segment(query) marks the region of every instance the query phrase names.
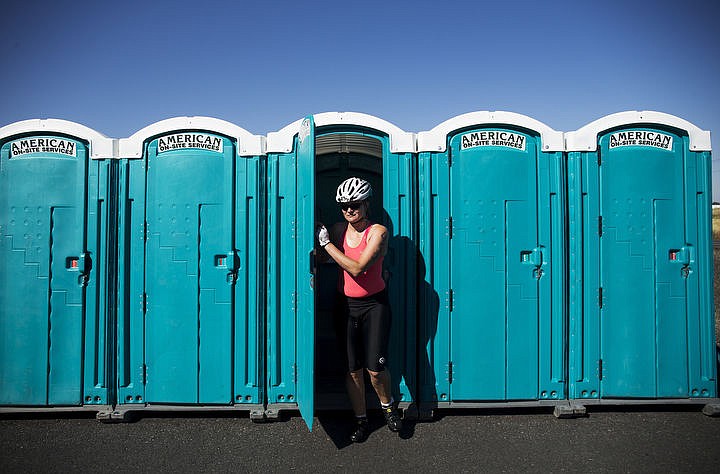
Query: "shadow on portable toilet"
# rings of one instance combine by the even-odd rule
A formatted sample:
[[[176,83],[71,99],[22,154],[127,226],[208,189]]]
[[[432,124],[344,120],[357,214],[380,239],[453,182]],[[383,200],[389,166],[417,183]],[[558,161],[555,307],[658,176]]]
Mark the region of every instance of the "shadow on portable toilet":
[[[108,298],[106,274],[114,268],[108,253],[108,227],[109,173],[114,141],[97,132],[77,123],[55,119],[18,121],[0,129],[0,299],[0,411],[20,411],[31,408],[54,409],[90,409],[106,413],[111,403],[112,364],[106,358],[111,351],[113,341]]]
[[[248,409],[253,417],[263,417],[263,321],[264,281],[262,277],[264,246],[264,139],[228,122],[208,117],[177,117],[155,123],[119,142],[121,215],[119,225],[124,235],[120,242],[121,264],[120,293],[123,299],[118,328],[118,415],[139,408],[166,409]]]
[[[333,264],[317,261],[315,257],[315,222],[320,218],[329,226],[340,219],[335,201],[335,189],[341,181],[353,175],[370,181],[374,190],[370,215],[393,231],[385,266],[393,315],[388,367],[392,373],[395,399],[405,408],[414,400],[415,360],[415,254],[408,243],[414,240],[414,136],[383,120],[366,114],[330,112],[310,116],[268,135],[268,340],[268,416],[277,416],[282,409],[299,409],[309,427],[312,423],[315,408],[349,408],[344,383],[345,368],[334,341],[333,302],[338,273]]]
[[[420,359],[427,361],[420,367],[419,396],[422,416],[426,417],[436,408],[561,404],[565,397],[565,247],[564,224],[565,202],[563,145],[562,134],[527,116],[508,112],[474,112],[451,118],[429,131],[418,133],[419,239],[420,261],[426,265],[425,290],[420,297],[419,338],[425,345],[420,351]]]
[[[712,283],[710,134],[683,119],[663,113],[631,111],[608,115],[566,135],[569,177],[570,288],[570,398],[581,404],[683,401],[693,403],[717,403],[717,391]]]

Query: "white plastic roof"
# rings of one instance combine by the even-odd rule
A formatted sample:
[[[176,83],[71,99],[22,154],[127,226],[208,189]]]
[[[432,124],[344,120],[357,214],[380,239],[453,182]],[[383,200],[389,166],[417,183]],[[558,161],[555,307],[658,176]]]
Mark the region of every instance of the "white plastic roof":
[[[688,132],[690,151],[711,151],[711,139],[709,131],[703,131],[693,124],[681,118],[665,113],[653,111],[626,111],[605,116],[586,125],[575,131],[565,133],[566,151],[595,151],[597,148],[598,136],[605,131],[619,126],[644,124],[651,125],[664,125]]]
[[[420,132],[417,136],[377,117],[355,112],[329,112],[313,115],[317,127],[346,124],[368,128],[387,134],[390,138],[391,153],[400,153],[420,151],[441,152],[446,150],[447,136],[460,129],[480,125],[513,125],[537,132],[541,135],[543,151],[596,151],[598,136],[607,130],[618,127],[643,124],[668,126],[688,132],[691,151],[711,151],[710,132],[702,130],[688,121],[666,113],[651,111],[629,111],[612,114],[594,121],[573,132],[562,133],[554,130],[541,122],[521,114],[503,111],[481,111],[464,114],[447,120],[428,131]],[[87,141],[90,149],[90,157],[96,159],[113,158],[141,158],[144,142],[151,137],[178,130],[204,130],[225,135],[237,139],[239,156],[256,156],[271,152],[285,153],[292,150],[294,136],[298,134],[302,121],[298,120],[275,132],[271,132],[265,137],[251,134],[247,131],[229,122],[209,117],[176,117],[154,123],[123,139],[112,139],[81,124],[61,119],[34,119],[16,122],[0,128],[0,140],[17,135],[36,133],[59,133]],[[344,146],[349,149],[352,144],[348,142]]]
[[[457,130],[478,125],[513,125],[537,132],[541,135],[542,151],[564,151],[563,132],[556,131],[539,121],[518,113],[503,111],[479,111],[460,115],[447,120],[428,131],[418,133],[417,140],[417,152],[442,152],[446,150],[448,136]]]
[[[194,117],[177,117],[158,121],[141,129],[129,137],[119,140],[119,158],[138,158],[142,157],[144,142],[151,137],[178,130],[203,130],[222,134],[237,140],[239,156],[257,156],[265,154],[265,137],[252,134],[239,126],[220,119],[209,117],[196,116]]]
[[[114,140],[92,129],[80,124],[66,120],[56,119],[31,119],[12,123],[0,128],[0,140],[8,138],[17,135],[32,133],[59,133],[77,138],[89,142],[90,157],[96,159],[113,158],[113,144]]]
[[[377,117],[366,114],[354,112],[327,112],[313,115],[315,126],[320,127],[331,125],[350,125],[359,126],[383,132],[389,136],[391,153],[415,153],[415,135],[410,132],[406,132],[393,124]],[[267,133],[267,153],[287,153],[292,151],[294,136],[298,134],[302,122],[302,118],[275,132]]]

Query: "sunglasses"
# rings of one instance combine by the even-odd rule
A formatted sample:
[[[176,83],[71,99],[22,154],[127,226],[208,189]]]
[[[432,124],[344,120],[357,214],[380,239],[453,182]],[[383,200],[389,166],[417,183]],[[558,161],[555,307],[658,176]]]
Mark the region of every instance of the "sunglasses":
[[[343,211],[353,209],[351,210],[356,210],[360,208],[363,204],[363,201],[357,201],[355,202],[350,202],[338,203],[338,207]]]

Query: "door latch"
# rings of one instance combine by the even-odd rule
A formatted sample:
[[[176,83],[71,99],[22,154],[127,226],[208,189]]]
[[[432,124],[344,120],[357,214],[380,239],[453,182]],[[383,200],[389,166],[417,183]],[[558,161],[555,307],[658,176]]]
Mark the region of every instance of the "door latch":
[[[234,284],[237,279],[237,272],[239,268],[239,257],[234,249],[224,254],[216,255],[214,261],[216,267],[227,271],[226,281],[230,284]]]
[[[520,258],[521,264],[526,265],[533,266],[533,277],[539,280],[543,276],[544,272],[542,268],[543,263],[543,252],[544,248],[540,246],[530,250],[524,250],[520,252]]]
[[[691,272],[691,266],[695,261],[694,248],[690,246],[686,246],[669,250],[668,254],[669,262],[681,265],[680,271],[683,278],[687,278]]]
[[[92,260],[89,253],[82,253],[77,257],[68,257],[66,260],[68,269],[79,271],[78,280],[78,284],[81,286],[87,286],[90,276],[90,272],[92,268]]]

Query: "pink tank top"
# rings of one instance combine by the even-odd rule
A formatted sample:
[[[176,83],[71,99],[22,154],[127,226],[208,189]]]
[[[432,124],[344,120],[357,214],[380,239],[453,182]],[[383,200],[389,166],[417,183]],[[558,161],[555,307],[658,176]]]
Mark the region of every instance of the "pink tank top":
[[[382,265],[384,257],[381,256],[364,272],[356,277],[343,270],[341,282],[339,282],[341,286],[340,290],[347,296],[352,297],[364,297],[378,293],[385,288],[385,283],[382,277]],[[350,247],[347,242],[346,238],[347,228],[343,236],[343,251],[345,255],[358,262],[361,254],[367,246],[367,235],[369,230],[373,224],[370,224],[363,233],[360,244],[356,247]]]

